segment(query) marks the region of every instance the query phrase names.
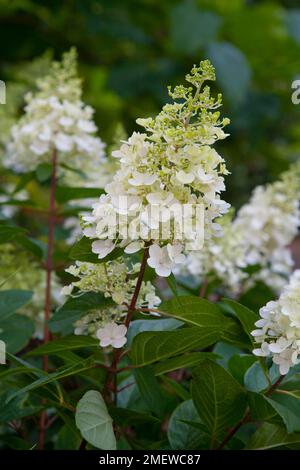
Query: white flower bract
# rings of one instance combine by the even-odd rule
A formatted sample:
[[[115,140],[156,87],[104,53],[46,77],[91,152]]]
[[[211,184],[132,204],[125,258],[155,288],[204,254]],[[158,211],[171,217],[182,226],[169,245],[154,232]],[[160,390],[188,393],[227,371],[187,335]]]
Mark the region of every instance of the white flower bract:
[[[253,353],[258,356],[271,356],[274,363],[278,365],[281,374],[284,375],[288,373],[289,369],[300,362],[300,270],[296,270],[292,275],[288,284],[285,288],[277,301],[271,301],[259,310],[261,319],[254,324],[258,328],[252,332],[252,335],[261,347],[254,349]]]

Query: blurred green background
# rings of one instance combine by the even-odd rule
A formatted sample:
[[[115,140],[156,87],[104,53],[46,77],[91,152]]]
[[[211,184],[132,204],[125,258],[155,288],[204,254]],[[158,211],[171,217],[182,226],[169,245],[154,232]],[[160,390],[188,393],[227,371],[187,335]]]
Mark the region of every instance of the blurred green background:
[[[222,90],[224,97],[223,114],[231,118],[230,138],[218,145],[217,149],[226,159],[232,175],[227,178],[228,200],[238,206],[246,201],[252,188],[258,184],[274,180],[291,162],[298,158],[300,150],[300,107],[291,103],[292,81],[300,77],[300,1],[193,0],[68,0],[62,1],[0,0],[0,78],[7,82],[7,105],[0,107],[0,140],[4,141],[9,125],[22,110],[24,92],[33,86],[32,79],[46,72],[51,58],[57,58],[72,45],[76,46],[79,54],[80,74],[84,79],[84,99],[96,109],[96,119],[101,137],[109,144],[113,141],[117,127],[122,122],[128,134],[137,129],[135,118],[156,114],[167,99],[166,88],[168,84],[180,83],[193,64],[208,57],[217,69],[216,91]]]

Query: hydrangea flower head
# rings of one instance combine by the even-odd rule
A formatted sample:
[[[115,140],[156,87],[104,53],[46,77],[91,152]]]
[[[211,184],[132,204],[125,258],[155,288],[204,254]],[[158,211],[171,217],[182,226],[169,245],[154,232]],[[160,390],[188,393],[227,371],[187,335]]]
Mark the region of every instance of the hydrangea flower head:
[[[137,276],[140,269],[140,263],[136,263],[130,266],[121,257],[114,260],[97,264],[77,261],[75,265],[70,266],[66,271],[72,275],[78,278],[78,280],[63,288],[62,293],[68,295],[75,297],[79,296],[86,292],[95,292],[102,293],[109,302],[100,310],[93,310],[75,323],[75,334],[90,334],[97,337],[97,331],[108,323],[116,323],[122,321],[127,312],[127,308],[131,301],[135,288],[137,280]],[[155,292],[155,288],[150,281],[143,281],[141,287],[137,301],[136,308],[145,307],[152,309],[159,305],[161,301]]]
[[[203,250],[188,256],[182,273],[187,272],[193,275],[203,278],[211,273],[220,280],[230,294],[237,294],[253,286],[256,281],[262,281],[276,292],[281,292],[292,272],[294,263],[288,247],[297,234],[300,226],[300,209],[299,205],[300,193],[300,162],[294,164],[273,183],[255,188],[249,202],[241,207],[234,219],[227,214],[220,223],[222,229],[221,236],[208,239]],[[253,272],[246,272],[248,267],[257,267]]]
[[[264,307],[260,309],[260,315],[261,319],[254,324],[258,327],[252,333],[260,347],[254,350],[253,353],[258,356],[271,356],[274,363],[279,365],[280,373],[283,375],[288,373],[289,369],[300,362],[300,270],[296,270],[292,275],[289,283],[285,288],[277,301],[270,301]]]
[[[94,206],[92,214],[83,217],[84,234],[93,240],[92,249],[102,259],[118,245],[125,248],[130,245],[129,250],[133,250],[132,241],[137,251],[142,248],[151,240],[156,246],[156,259],[151,255],[149,261],[160,275],[165,276],[184,258],[180,254],[192,239],[194,249],[200,249],[202,245],[201,227],[194,216],[188,234],[182,234],[178,213],[184,205],[202,206],[204,217],[203,223],[205,237],[210,238],[215,229],[214,219],[227,211],[229,205],[220,198],[220,193],[225,189],[223,176],[228,173],[223,159],[212,147],[215,142],[226,137],[223,127],[230,121],[220,118],[221,94],[215,99],[211,97],[209,86],[203,86],[205,80],[215,80],[214,69],[208,61],[202,61],[199,67],[194,67],[186,79],[193,87],[176,86],[173,91],[169,88],[169,93],[174,102],[166,104],[156,118],[138,119],[137,123],[145,129],[143,133],[136,132],[112,154],[120,160],[120,168],[111,182],[105,186],[106,192]],[[120,215],[125,217],[124,227],[120,223]],[[161,262],[158,262],[159,247],[162,249],[160,258]],[[171,246],[177,253],[173,256]]]
[[[77,77],[76,54],[75,50],[71,49],[69,53],[64,54],[61,62],[54,62],[48,76],[37,81],[37,91],[26,95],[25,113],[18,123],[12,127],[11,139],[7,146],[7,154],[4,164],[8,167],[20,172],[32,171],[41,163],[51,163],[53,152],[57,151],[58,163],[64,163],[78,170],[84,170],[87,164],[97,167],[104,155],[104,145],[100,139],[94,136],[97,128],[93,120],[93,110],[90,106],[86,106],[81,99],[81,80]]]

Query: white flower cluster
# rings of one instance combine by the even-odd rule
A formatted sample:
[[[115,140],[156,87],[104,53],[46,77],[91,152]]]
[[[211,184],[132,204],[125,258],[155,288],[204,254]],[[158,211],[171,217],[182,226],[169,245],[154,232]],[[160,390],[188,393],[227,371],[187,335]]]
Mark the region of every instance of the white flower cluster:
[[[220,120],[220,114],[216,110],[221,104],[221,95],[217,100],[211,99],[209,86],[201,87],[206,80],[215,80],[214,69],[208,61],[204,61],[187,76],[186,80],[196,87],[195,95],[192,88],[179,86],[169,93],[175,102],[166,104],[160,114],[154,119],[139,119],[137,123],[144,127],[147,133],[134,133],[113,155],[120,160],[120,169],[105,189],[107,194],[101,196],[98,203],[94,205],[92,214],[83,218],[85,235],[93,240],[92,249],[102,259],[118,245],[125,248],[125,253],[132,253],[144,247],[146,242],[153,241],[148,262],[160,276],[168,276],[177,264],[183,261],[182,251],[193,240],[193,249],[200,248],[202,244],[201,229],[193,217],[183,237],[181,217],[176,217],[184,205],[204,207],[204,234],[207,239],[220,227],[213,221],[228,210],[229,205],[220,198],[220,193],[225,189],[223,175],[227,174],[223,158],[211,147],[216,141],[227,137],[222,128],[228,123],[227,119]],[[125,226],[120,228],[120,217],[125,217]],[[122,233],[123,227],[126,235]]]
[[[122,320],[126,313],[134,292],[140,267],[140,263],[136,263],[130,266],[119,257],[118,259],[98,264],[77,261],[75,265],[70,266],[66,271],[79,279],[64,287],[62,291],[63,295],[71,295],[76,296],[81,295],[86,292],[99,292],[103,293],[104,297],[113,300],[111,304],[105,305],[103,309],[99,310],[93,310],[75,323],[75,334],[90,334],[98,337],[98,330],[106,327],[107,324],[115,323]],[[136,305],[137,308],[142,307],[155,308],[161,302],[160,298],[156,295],[154,286],[149,281],[145,282],[143,280]]]
[[[32,261],[26,252],[19,251],[12,244],[2,244],[0,247],[0,270],[1,290],[17,289],[33,291],[33,296],[30,302],[19,309],[18,313],[26,315],[34,321],[35,327],[35,336],[39,338],[43,338],[44,318],[44,310],[46,279],[46,274],[37,263]],[[52,278],[52,304],[56,307],[63,303],[64,298],[61,294],[61,285],[57,276],[53,273]]]
[[[280,373],[283,375],[288,373],[289,369],[300,362],[300,270],[296,270],[292,275],[289,283],[284,289],[278,300],[268,302],[260,311],[261,319],[254,324],[259,328],[251,332],[257,343],[260,343],[260,348],[254,349],[253,353],[258,356],[271,356],[274,363],[279,365]]]
[[[93,109],[82,102],[81,97],[81,81],[77,78],[76,54],[73,49],[68,53],[64,54],[62,62],[54,62],[49,75],[37,81],[37,92],[27,94],[25,98],[26,102],[25,113],[18,123],[12,127],[11,139],[7,147],[7,155],[4,162],[5,166],[20,172],[33,171],[40,163],[51,163],[53,152],[56,151],[58,156],[58,163],[65,164],[77,170],[84,170],[88,166],[93,169],[100,163],[104,155],[104,145],[102,141],[93,135],[98,130],[93,120]]]
[[[296,236],[300,225],[300,211],[299,207],[300,191],[300,166],[298,162],[284,173],[279,180],[264,187],[260,186],[255,189],[249,202],[241,208],[233,222],[227,215],[221,222],[223,236],[208,240],[203,250],[188,256],[185,266],[184,271],[196,276],[204,277],[211,273],[222,281],[223,285],[233,294],[237,294],[253,285],[256,281],[260,280],[277,292],[281,291],[293,269],[293,260],[288,246]],[[250,268],[254,268],[252,274]]]

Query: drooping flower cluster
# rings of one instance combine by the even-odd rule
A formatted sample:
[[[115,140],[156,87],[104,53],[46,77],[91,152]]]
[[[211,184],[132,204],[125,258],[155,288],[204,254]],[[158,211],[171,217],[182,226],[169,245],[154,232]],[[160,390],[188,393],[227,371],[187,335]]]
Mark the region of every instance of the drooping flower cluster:
[[[280,373],[283,375],[288,373],[289,369],[300,362],[300,270],[296,270],[292,275],[289,283],[284,289],[278,300],[268,302],[260,311],[261,319],[254,324],[259,328],[251,333],[260,347],[254,350],[253,353],[258,356],[271,356],[274,363],[279,365]]]
[[[40,338],[43,336],[44,318],[44,302],[46,282],[46,274],[37,263],[32,261],[26,252],[18,250],[11,244],[0,244],[0,276],[1,290],[17,289],[33,291],[33,296],[30,302],[19,309],[18,312],[27,316],[33,320],[35,325],[35,336]],[[61,294],[61,285],[57,276],[53,272],[52,281],[52,305],[57,306],[63,303],[64,298]]]
[[[191,274],[203,278],[211,273],[220,279],[229,292],[236,294],[252,286],[256,281],[260,280],[277,292],[281,291],[293,269],[293,261],[288,246],[296,236],[300,225],[300,210],[299,206],[300,192],[300,164],[296,163],[277,181],[264,187],[260,186],[255,189],[249,202],[241,208],[233,222],[227,215],[221,222],[223,236],[208,240],[204,250],[188,256],[184,269]]]
[[[49,75],[37,81],[37,93],[27,93],[25,98],[26,102],[25,113],[18,123],[12,127],[11,140],[8,144],[6,157],[4,162],[5,166],[20,172],[32,171],[41,163],[48,163],[52,161],[53,151],[57,152],[58,164],[65,164],[77,170],[85,170],[88,165],[91,169],[100,163],[104,153],[104,144],[100,139],[94,136],[97,128],[93,120],[93,109],[82,102],[81,97],[81,81],[77,76],[76,53],[73,49],[68,53],[64,54],[62,62],[54,62]]]
[[[93,310],[75,323],[75,334],[90,334],[98,337],[98,331],[103,329],[107,332],[106,326],[121,321],[126,314],[133,295],[137,280],[137,275],[140,269],[140,263],[136,263],[130,266],[121,258],[98,264],[77,261],[75,265],[70,266],[66,271],[79,279],[64,287],[62,292],[66,295],[78,296],[86,292],[98,292],[102,293],[106,299],[110,299],[113,301],[99,310]],[[155,293],[155,288],[149,281],[145,282],[143,280],[136,305],[137,308],[142,307],[153,308],[160,304],[160,299]]]
[[[192,87],[177,86],[173,91],[169,90],[170,95],[176,102],[166,104],[156,118],[140,119],[136,122],[146,129],[144,133],[134,133],[113,155],[120,160],[120,168],[110,184],[105,187],[107,194],[101,196],[91,215],[84,217],[84,235],[93,239],[92,250],[102,258],[112,251],[116,245],[124,247],[126,252],[134,252],[144,247],[145,241],[151,240],[154,246],[148,263],[155,268],[156,272],[166,276],[177,263],[184,261],[181,252],[192,240],[194,250],[202,247],[202,234],[204,224],[204,236],[208,239],[219,226],[213,222],[215,218],[226,212],[228,205],[220,197],[220,192],[225,189],[223,175],[227,174],[223,158],[211,147],[216,141],[227,137],[222,128],[228,123],[227,119],[220,120],[220,114],[217,110],[221,105],[221,94],[216,100],[210,96],[209,86],[201,87],[205,81],[215,79],[214,69],[208,61],[203,61],[198,68],[196,65],[185,79],[195,87],[195,93]],[[192,207],[199,206],[203,207],[204,221],[188,214],[189,220],[185,220],[185,216],[181,210],[184,205]],[[184,232],[182,228],[182,222],[187,222]]]

